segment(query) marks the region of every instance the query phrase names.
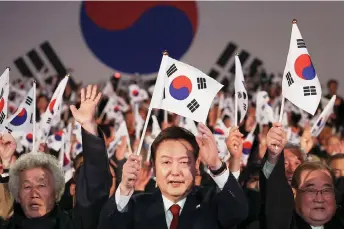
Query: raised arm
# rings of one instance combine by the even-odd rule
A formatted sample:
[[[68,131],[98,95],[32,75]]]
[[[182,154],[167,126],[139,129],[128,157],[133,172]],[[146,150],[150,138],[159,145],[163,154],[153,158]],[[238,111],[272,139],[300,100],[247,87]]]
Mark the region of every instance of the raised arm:
[[[267,152],[264,158],[265,162],[262,173],[260,175],[260,185],[262,205],[260,216],[261,228],[272,229],[276,228],[289,229],[293,214],[294,204],[293,194],[287,180],[285,175],[284,158],[283,150],[287,142],[286,134],[280,123],[274,123],[272,127],[267,134]]]
[[[101,209],[108,199],[112,180],[109,168],[109,163],[103,134],[96,124],[95,114],[97,105],[101,97],[101,93],[97,93],[97,86],[89,85],[86,90],[82,89],[81,92],[81,102],[79,110],[73,104],[70,108],[75,119],[77,121],[81,124],[82,128],[83,155],[84,159],[83,165],[81,166],[77,181],[76,190],[76,196],[75,219],[77,224],[81,224],[81,228],[86,229],[93,229],[97,227]]]

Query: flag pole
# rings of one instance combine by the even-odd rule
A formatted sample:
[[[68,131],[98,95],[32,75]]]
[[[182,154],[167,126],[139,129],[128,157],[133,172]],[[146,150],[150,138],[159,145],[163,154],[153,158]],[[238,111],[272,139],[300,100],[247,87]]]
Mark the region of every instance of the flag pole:
[[[234,122],[234,126],[238,126],[238,99],[236,91],[234,96],[235,102],[235,111]]]
[[[137,150],[136,155],[140,155],[140,152],[142,148],[144,138],[148,124],[152,109],[153,108],[149,108],[148,111],[145,122],[143,130],[141,136],[139,144]]]
[[[152,109],[153,108],[149,107],[147,115],[145,121],[143,129],[140,140],[137,150],[136,155],[140,155],[140,151],[141,151],[144,138],[148,124],[149,120],[151,115]],[[167,55],[168,57],[168,52],[165,50],[163,53],[163,55]]]
[[[34,93],[33,99],[34,103],[33,101],[33,129],[32,136],[33,134],[32,138],[33,138],[32,150],[33,152],[36,148],[35,149],[36,143],[36,82],[34,79],[33,84],[33,95]]]
[[[167,123],[168,121],[168,115],[167,110],[164,110],[164,122]]]
[[[284,109],[285,99],[283,95],[282,94],[282,99],[281,104],[280,113],[278,122],[281,123],[283,118]]]

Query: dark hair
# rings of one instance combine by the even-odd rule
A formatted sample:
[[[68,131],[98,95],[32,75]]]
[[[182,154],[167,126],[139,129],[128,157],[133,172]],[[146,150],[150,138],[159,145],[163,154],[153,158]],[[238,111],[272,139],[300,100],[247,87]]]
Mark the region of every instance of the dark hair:
[[[302,172],[305,171],[310,170],[308,171],[324,170],[328,171],[330,173],[332,180],[334,186],[335,182],[335,176],[332,170],[329,166],[324,164],[320,162],[305,162],[296,168],[292,178],[291,185],[292,187],[298,189],[300,185],[301,180],[300,182]]]
[[[327,162],[330,166],[330,163],[332,163],[332,161],[342,159],[344,159],[344,154],[337,154],[330,156]]]
[[[181,139],[186,141],[191,144],[191,145],[193,149],[193,154],[195,158],[195,161],[198,157],[199,151],[199,147],[195,137],[191,132],[183,128],[175,126],[173,126],[165,129],[161,131],[159,135],[156,137],[151,146],[151,159],[153,164],[155,161],[156,156],[156,152],[159,146],[163,141],[170,140],[174,140]]]
[[[333,83],[337,85],[338,85],[338,81],[334,79],[330,79],[327,83],[327,87],[331,86],[329,85]]]

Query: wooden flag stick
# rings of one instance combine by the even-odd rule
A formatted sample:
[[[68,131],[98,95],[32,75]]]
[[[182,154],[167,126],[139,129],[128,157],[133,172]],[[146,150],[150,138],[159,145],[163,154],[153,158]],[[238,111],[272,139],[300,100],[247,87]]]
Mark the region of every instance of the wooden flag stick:
[[[149,119],[151,115],[152,108],[149,108],[148,111],[145,121],[143,129],[140,140],[137,150],[136,155],[140,155],[140,152],[142,148],[144,138],[146,131],[148,125]]]
[[[164,110],[164,122],[167,123],[168,121],[168,115],[167,110]]]

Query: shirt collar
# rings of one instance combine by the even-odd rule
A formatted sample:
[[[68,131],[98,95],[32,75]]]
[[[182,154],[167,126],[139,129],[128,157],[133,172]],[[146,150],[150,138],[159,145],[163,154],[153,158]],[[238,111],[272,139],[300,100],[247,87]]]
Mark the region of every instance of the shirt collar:
[[[311,226],[312,229],[324,229],[324,226]]]
[[[163,195],[162,196],[164,206],[165,214],[168,210],[169,212],[170,207],[174,204],[175,204],[179,205],[181,210],[180,209],[180,213],[186,201],[186,197],[185,197],[176,203],[175,203],[168,199]]]

